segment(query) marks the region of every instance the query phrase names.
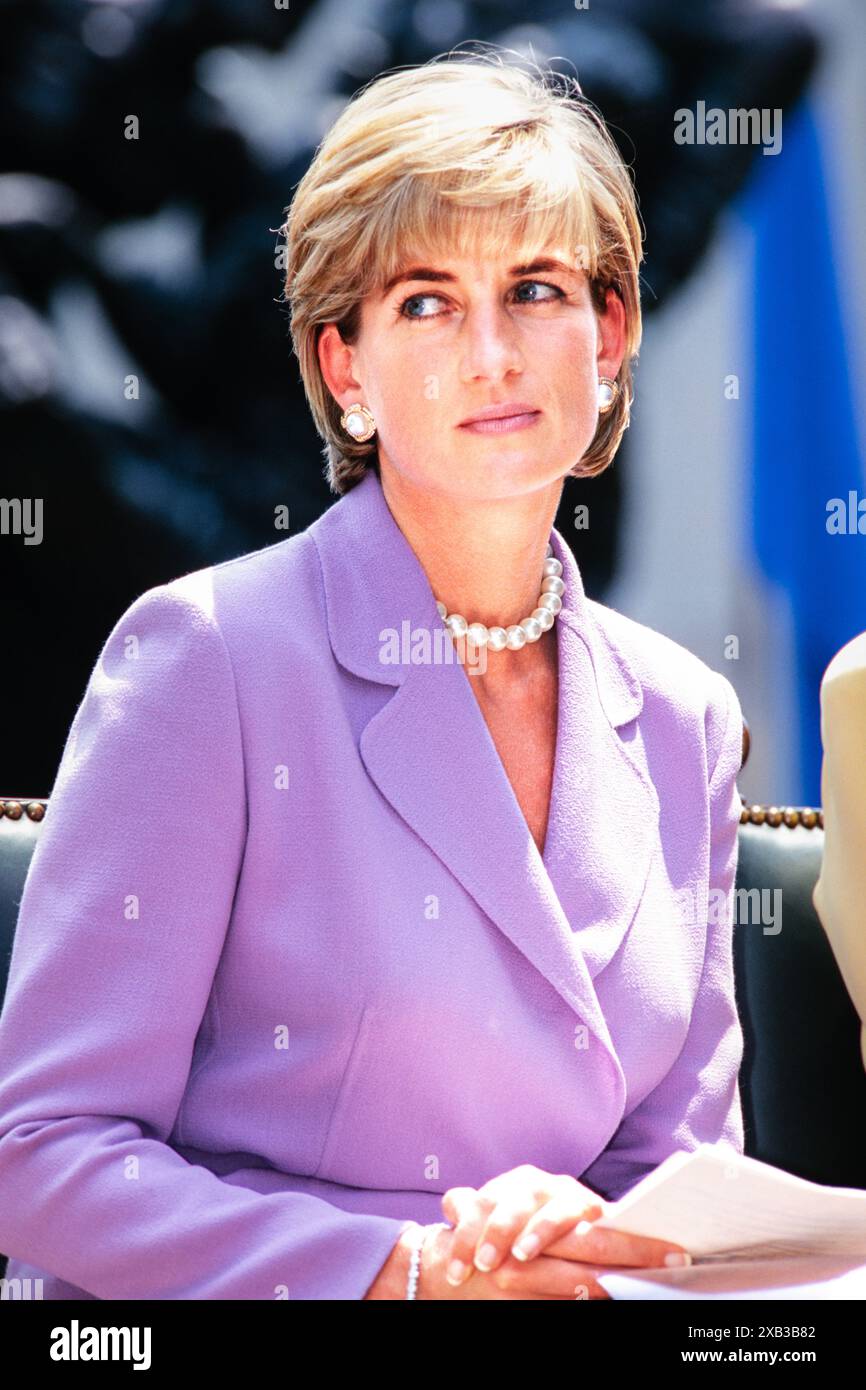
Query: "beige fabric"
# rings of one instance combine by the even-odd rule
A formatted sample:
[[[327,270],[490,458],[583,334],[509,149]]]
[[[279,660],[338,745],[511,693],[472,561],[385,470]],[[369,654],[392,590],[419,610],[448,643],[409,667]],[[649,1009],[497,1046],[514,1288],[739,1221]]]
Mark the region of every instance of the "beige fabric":
[[[866,631],[845,644],[826,668],[820,689],[823,754],[821,788],[825,833],[823,862],[812,900],[829,940],[847,988],[862,1021],[861,1054],[866,1069]]]

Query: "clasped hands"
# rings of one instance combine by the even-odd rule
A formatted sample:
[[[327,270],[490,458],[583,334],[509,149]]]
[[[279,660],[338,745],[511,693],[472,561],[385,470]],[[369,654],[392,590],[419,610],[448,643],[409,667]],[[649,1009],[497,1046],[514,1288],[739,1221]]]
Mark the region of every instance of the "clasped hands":
[[[457,1296],[486,1298],[603,1299],[610,1297],[596,1279],[601,1268],[652,1267],[691,1263],[687,1251],[671,1242],[598,1227],[593,1224],[609,1210],[611,1204],[569,1175],[553,1175],[532,1165],[522,1165],[492,1179],[480,1188],[454,1187],[445,1192],[442,1199],[443,1213],[454,1229],[445,1232],[447,1264],[446,1278]],[[473,1295],[472,1281],[492,1281],[495,1289],[478,1287]]]

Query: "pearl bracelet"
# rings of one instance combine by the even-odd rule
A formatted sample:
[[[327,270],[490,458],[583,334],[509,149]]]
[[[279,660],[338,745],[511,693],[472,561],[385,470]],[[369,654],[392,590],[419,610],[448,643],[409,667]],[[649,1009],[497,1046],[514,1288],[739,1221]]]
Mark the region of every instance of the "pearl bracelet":
[[[416,1238],[411,1254],[407,1283],[406,1299],[417,1299],[417,1290],[420,1272],[420,1264],[423,1247],[427,1236],[433,1228],[423,1226],[419,1224],[418,1229],[421,1235]],[[444,1222],[434,1223],[438,1228],[448,1228],[450,1223]]]

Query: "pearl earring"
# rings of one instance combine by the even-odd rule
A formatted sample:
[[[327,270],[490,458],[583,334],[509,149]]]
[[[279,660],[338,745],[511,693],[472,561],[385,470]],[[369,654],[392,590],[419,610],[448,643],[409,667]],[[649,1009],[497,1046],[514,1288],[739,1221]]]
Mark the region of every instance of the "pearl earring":
[[[600,413],[606,413],[611,409],[617,398],[620,389],[615,380],[604,376],[599,379],[598,392],[598,408]]]
[[[376,431],[375,421],[370,411],[364,406],[359,403],[353,403],[341,414],[340,421],[341,425],[357,442],[363,442],[371,438]]]

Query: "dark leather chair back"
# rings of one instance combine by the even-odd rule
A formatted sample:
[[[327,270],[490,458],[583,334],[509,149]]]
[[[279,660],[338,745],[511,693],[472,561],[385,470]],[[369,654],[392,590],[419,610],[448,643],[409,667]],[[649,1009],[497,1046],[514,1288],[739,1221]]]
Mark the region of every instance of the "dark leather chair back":
[[[768,1163],[822,1184],[866,1188],[866,1077],[860,1049],[860,1020],[846,989],[828,939],[811,901],[823,854],[823,816],[817,809],[794,807],[744,806],[740,824],[737,887],[751,894],[750,904],[739,892],[734,940],[736,988],[744,1036],[744,1056],[741,1074],[746,1152]],[[772,922],[774,905],[779,919]]]
[[[25,879],[47,805],[46,799],[0,798],[0,1008],[4,999],[13,939]]]

